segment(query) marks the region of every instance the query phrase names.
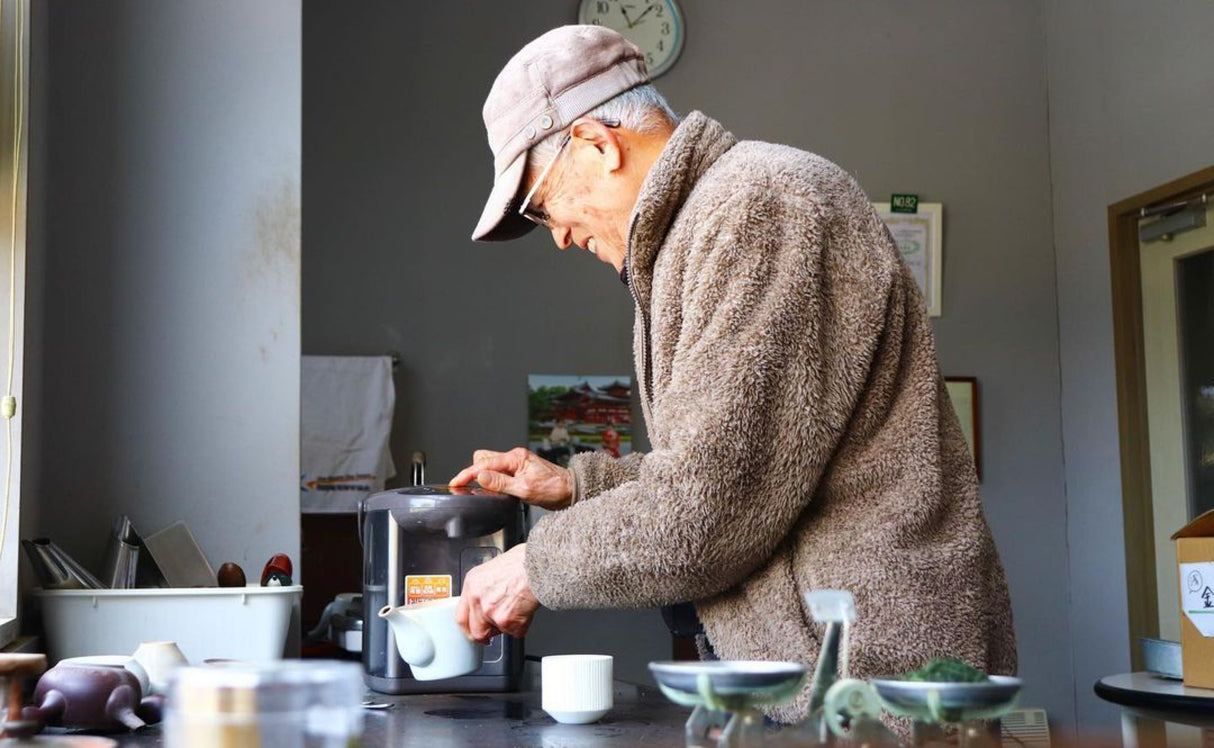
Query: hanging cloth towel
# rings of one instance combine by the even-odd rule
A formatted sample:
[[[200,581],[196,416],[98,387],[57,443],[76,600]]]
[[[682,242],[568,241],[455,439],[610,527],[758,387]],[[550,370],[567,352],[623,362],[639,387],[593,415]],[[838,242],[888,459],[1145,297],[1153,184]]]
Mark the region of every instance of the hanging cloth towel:
[[[355,513],[360,501],[371,493],[383,490],[386,480],[395,475],[389,444],[395,397],[391,357],[359,357],[303,356],[301,379],[301,511],[305,513]]]

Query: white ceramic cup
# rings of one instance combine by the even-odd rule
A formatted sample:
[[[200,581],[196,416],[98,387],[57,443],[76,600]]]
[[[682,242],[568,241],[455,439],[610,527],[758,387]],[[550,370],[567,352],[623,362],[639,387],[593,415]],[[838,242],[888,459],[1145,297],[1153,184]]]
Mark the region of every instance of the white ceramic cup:
[[[558,722],[566,724],[584,724],[594,722],[603,717],[613,706],[613,658],[608,655],[557,655],[543,657],[541,663],[542,709]]]
[[[71,664],[123,667],[136,677],[140,684],[142,693],[145,697],[151,693],[149,675],[139,662],[130,656],[116,655],[94,655],[65,658],[58,664]]]
[[[170,676],[177,667],[188,665],[188,661],[175,642],[171,641],[142,642],[131,657],[141,665],[149,677],[151,694],[166,695]]]

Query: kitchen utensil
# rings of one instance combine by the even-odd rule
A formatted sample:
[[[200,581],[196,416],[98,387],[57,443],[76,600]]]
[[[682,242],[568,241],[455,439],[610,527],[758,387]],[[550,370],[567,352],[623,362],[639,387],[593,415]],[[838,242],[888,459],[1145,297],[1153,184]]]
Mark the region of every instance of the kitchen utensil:
[[[761,707],[786,703],[795,698],[804,680],[806,668],[798,663],[709,661],[700,663],[650,663],[650,668],[664,694],[677,703],[695,707],[685,729],[687,745],[743,746],[759,744],[763,739]],[[804,600],[814,619],[825,627],[811,689],[808,718],[796,728],[810,744],[826,744],[833,739],[824,708],[826,696],[846,668],[848,627],[856,618],[854,599],[849,592],[841,590],[820,590],[807,593]],[[714,740],[708,736],[714,728],[720,728],[720,736]]]
[[[137,575],[140,552],[140,546],[128,516],[119,516],[115,521],[113,526],[104,566],[103,581],[107,587],[114,589],[133,588],[137,586]]]
[[[650,662],[649,668],[663,693],[677,704],[695,707],[685,729],[687,746],[717,746],[721,748],[739,748],[759,745],[763,738],[763,717],[759,707],[783,705],[795,699],[807,674],[806,666],[789,662],[747,661],[717,661],[698,662]],[[715,728],[721,731],[715,740],[708,737]]]
[[[391,626],[399,655],[410,667],[414,678],[421,681],[447,679],[469,674],[482,667],[484,647],[470,640],[459,626],[455,617],[459,597],[434,600],[400,607],[385,606],[377,613],[378,617],[388,621]]]
[[[34,692],[34,705],[23,710],[23,717],[48,725],[93,730],[138,729],[146,724],[145,716],[152,716],[152,706],[156,700],[149,696],[148,707],[145,711],[139,682],[133,673],[120,666],[61,664],[48,671],[41,677]]]
[[[93,655],[87,656],[70,657],[59,661],[59,664],[110,666],[123,667],[131,672],[139,682],[142,695],[151,695],[149,675],[142,665],[131,656],[123,655]]]
[[[714,660],[710,661],[670,661],[649,663],[649,669],[664,692],[674,692],[673,700],[702,700],[701,688],[705,679],[711,688],[713,696],[721,700],[734,699],[748,703],[764,703],[774,699],[778,701],[791,689],[799,688],[807,672],[806,666],[797,663],[772,661],[735,661]]]
[[[147,673],[149,678],[151,693],[162,695],[167,693],[168,683],[174,670],[183,666],[188,665],[188,661],[176,643],[172,641],[154,641],[141,643],[132,656],[134,660],[140,664]]]
[[[25,540],[21,541],[43,589],[102,589],[105,585],[48,538],[37,538],[31,541]]]
[[[812,618],[823,627],[822,643],[811,684],[807,718],[802,726],[803,731],[810,733],[816,742],[827,743],[831,738],[831,733],[842,734],[832,720],[835,715],[825,710],[825,699],[830,690],[846,672],[848,635],[849,628],[856,618],[856,609],[853,595],[849,591],[825,589],[807,592],[803,596]]]
[[[845,670],[847,658],[846,646],[847,642],[846,631],[856,618],[854,599],[850,592],[843,590],[816,590],[805,593],[804,598],[814,620],[825,625],[822,647],[817,662],[811,689],[809,708],[811,714],[822,708],[826,692],[838,678],[841,670]]]
[[[586,724],[600,720],[613,707],[613,657],[606,655],[593,655],[573,654],[542,657],[541,664],[542,707],[555,721],[566,724]]]
[[[871,684],[884,707],[893,714],[935,724],[957,724],[969,721],[997,719],[1015,706],[1021,687],[1021,679],[1005,676],[991,676],[988,683],[942,683],[888,679],[871,679]]]
[[[155,560],[157,565],[164,575],[169,586],[174,588],[211,587],[217,586],[217,580],[213,569],[191,532],[183,521],[178,521],[166,528],[145,538],[144,545]]]
[[[311,748],[345,748],[358,744],[363,730],[361,670],[357,664],[325,661],[283,661],[265,664],[228,663],[220,667],[188,667],[177,670],[172,680],[164,729],[165,743],[170,748],[208,748],[212,746],[307,746]]]
[[[783,731],[781,735],[789,745],[832,745],[837,737],[849,745],[864,746],[868,748],[898,748],[901,744],[897,736],[881,722],[882,710],[881,703],[872,687],[864,680],[842,678],[835,681],[826,691],[821,709],[810,718]]]
[[[375,691],[394,694],[508,691],[516,689],[523,662],[522,640],[502,634],[493,638],[484,650],[483,665],[472,673],[438,681],[420,681],[400,656],[391,624],[376,614],[386,606],[397,607],[459,595],[467,571],[524,541],[525,518],[523,507],[518,499],[477,488],[453,488],[446,486],[419,486],[382,492],[367,498],[360,506],[359,524],[364,552],[363,577],[363,627],[362,656],[367,685]]]
[[[1021,686],[1020,679],[1006,676],[990,676],[989,682],[965,683],[948,683],[913,681],[897,679],[874,679],[869,682],[885,708],[893,714],[913,718],[913,745],[933,745],[942,735],[940,725],[958,725],[958,743],[961,748],[993,748],[999,745],[999,740],[990,730],[985,721],[999,719],[1015,706]]]

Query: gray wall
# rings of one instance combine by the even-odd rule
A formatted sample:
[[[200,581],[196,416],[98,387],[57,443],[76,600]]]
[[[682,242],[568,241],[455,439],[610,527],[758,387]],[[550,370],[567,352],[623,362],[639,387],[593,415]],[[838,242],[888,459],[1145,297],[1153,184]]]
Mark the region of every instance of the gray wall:
[[[1147,4],[1126,0],[1099,3],[1059,0],[1048,5],[1047,37],[1055,242],[1057,261],[1062,388],[1072,603],[1069,623],[1074,644],[1075,676],[1080,724],[1114,726],[1117,711],[1093,697],[1089,686],[1100,676],[1129,669],[1129,648],[1124,589],[1124,553],[1107,223],[1107,205],[1214,164],[1214,49],[1208,38],[1214,23],[1214,4],[1200,0]]]
[[[34,507],[33,531],[50,536],[87,565],[99,565],[113,516],[126,512],[145,534],[184,518],[213,564],[236,560],[253,576],[274,551],[298,555],[299,303],[300,77],[300,0],[168,3],[152,0],[95,3],[60,1],[35,4],[46,25],[31,64],[36,89],[31,214],[40,224],[31,228],[43,305],[31,311],[30,371],[42,373],[27,421],[37,420],[37,461],[23,502]]]
[[[767,0],[747,3],[686,3],[688,34],[683,59],[657,83],[678,110],[703,109],[742,137],[784,142],[818,152],[849,169],[877,201],[898,190],[945,203],[944,316],[936,321],[942,366],[946,374],[978,376],[981,388],[986,506],[1010,576],[1028,705],[1045,706],[1062,727],[1074,724],[1071,640],[1058,632],[1068,613],[1066,512],[1060,435],[1056,299],[1051,234],[1042,6],[1031,2],[870,2]],[[484,96],[501,65],[527,40],[574,17],[576,2],[547,1],[480,5],[473,15],[457,4],[310,3],[304,13],[306,236],[303,340],[306,353],[359,354],[399,351],[403,358],[393,444],[399,465],[413,448],[428,451],[435,480],[460,468],[475,447],[509,448],[524,438],[526,374],[630,372],[631,303],[611,272],[584,253],[560,254],[542,234],[509,245],[474,245],[468,238],[493,174],[479,115]],[[541,614],[527,644],[534,651],[605,650],[629,654],[628,673],[642,678],[645,656],[665,656],[666,636],[654,613]]]

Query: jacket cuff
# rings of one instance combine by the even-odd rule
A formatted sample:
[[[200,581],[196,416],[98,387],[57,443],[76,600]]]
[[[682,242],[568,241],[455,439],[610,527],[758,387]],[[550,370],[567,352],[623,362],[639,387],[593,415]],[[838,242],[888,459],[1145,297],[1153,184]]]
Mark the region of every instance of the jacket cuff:
[[[575,466],[571,457],[570,463],[567,468],[571,484],[571,496],[569,506],[576,504],[582,499],[581,487],[583,482],[579,477],[579,471]]]

